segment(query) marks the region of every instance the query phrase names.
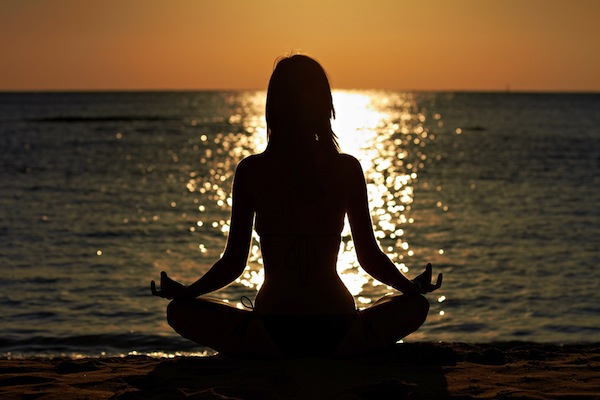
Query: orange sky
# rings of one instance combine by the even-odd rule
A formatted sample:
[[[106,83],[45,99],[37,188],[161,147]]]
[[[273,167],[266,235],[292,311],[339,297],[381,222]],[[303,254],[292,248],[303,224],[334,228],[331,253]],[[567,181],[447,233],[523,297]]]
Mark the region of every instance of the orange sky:
[[[571,91],[600,91],[600,0],[308,0],[294,1],[270,0],[0,0],[0,90],[171,89],[265,89],[276,56],[298,50],[314,56],[328,69],[334,88],[363,88],[423,90],[505,90],[508,84],[512,90]]]

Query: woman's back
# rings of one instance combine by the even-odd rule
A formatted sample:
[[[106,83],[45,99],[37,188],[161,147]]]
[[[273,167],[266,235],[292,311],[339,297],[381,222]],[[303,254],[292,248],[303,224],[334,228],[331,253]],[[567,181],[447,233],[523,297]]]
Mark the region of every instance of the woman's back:
[[[337,275],[336,265],[349,191],[348,156],[337,154],[318,154],[312,159],[295,161],[289,157],[278,157],[268,152],[249,158],[242,167],[248,170],[244,175],[249,181],[252,202],[255,213],[255,226],[261,240],[261,247],[265,270],[265,282],[256,300],[257,311],[271,314],[285,311],[306,314],[322,313],[329,314],[354,312],[354,304],[351,296]]]

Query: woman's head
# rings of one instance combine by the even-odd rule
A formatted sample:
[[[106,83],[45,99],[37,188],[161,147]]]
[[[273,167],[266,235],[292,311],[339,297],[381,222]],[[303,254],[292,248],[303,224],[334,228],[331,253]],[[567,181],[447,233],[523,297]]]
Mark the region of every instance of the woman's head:
[[[305,55],[295,55],[280,59],[277,63],[270,80],[267,94],[266,117],[270,145],[274,143],[287,143],[291,145],[305,147],[314,144],[324,149],[337,152],[338,148],[336,138],[331,128],[331,118],[335,117],[330,86],[326,73],[317,61]]]

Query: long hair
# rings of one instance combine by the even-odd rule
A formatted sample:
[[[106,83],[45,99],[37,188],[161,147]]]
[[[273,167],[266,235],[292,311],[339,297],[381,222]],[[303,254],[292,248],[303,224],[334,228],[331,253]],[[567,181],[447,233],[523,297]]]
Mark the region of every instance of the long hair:
[[[331,127],[331,118],[335,118],[335,111],[333,105],[330,85],[325,71],[317,61],[305,55],[295,55],[278,60],[269,82],[266,104],[266,119],[269,145],[267,147],[277,151],[289,151],[295,153],[312,153],[318,149],[327,153],[339,153],[339,148],[336,137]]]

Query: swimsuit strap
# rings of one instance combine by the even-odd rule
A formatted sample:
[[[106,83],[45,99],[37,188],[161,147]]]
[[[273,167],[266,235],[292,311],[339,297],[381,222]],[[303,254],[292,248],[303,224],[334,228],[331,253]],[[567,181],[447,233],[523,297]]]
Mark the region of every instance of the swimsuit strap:
[[[251,310],[254,310],[254,305],[252,301],[249,297],[245,296],[241,296],[240,299],[242,306]]]

